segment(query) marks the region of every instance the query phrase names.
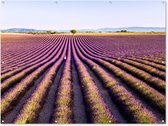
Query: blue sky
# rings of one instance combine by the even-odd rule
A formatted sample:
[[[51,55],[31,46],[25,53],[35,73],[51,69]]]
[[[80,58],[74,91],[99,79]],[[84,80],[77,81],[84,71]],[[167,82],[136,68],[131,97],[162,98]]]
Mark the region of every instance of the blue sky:
[[[6,4],[1,4],[0,12],[1,16],[0,24],[2,29],[11,28],[24,28],[47,29],[52,30],[73,29],[71,28],[80,29],[89,29],[104,28],[111,27],[109,28],[124,27],[138,26],[149,27],[165,27],[165,3],[160,1],[137,1],[139,2],[133,1],[113,1],[110,3],[107,1],[96,1],[98,2],[92,1],[93,2],[87,1],[80,2],[78,1],[58,1],[57,5],[55,1],[29,1],[23,0],[25,1],[8,1],[4,3]]]

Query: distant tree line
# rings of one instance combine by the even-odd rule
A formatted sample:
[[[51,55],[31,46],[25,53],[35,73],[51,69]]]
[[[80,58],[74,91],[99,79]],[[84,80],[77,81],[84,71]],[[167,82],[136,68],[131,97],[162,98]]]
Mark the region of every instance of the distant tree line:
[[[121,31],[116,31],[119,32],[129,32],[126,30],[119,30]]]
[[[27,32],[30,34],[58,34],[67,33],[65,32],[58,32],[50,30],[43,32]],[[76,32],[77,34],[77,30],[73,29],[69,31],[74,35]]]
[[[28,32],[28,34],[61,34],[66,32],[58,32],[50,30],[49,30],[45,32]]]

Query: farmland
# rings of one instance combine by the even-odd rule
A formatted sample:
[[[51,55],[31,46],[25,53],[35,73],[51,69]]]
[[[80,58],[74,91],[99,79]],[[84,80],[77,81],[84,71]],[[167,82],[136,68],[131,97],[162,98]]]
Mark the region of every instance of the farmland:
[[[165,123],[166,101],[166,78],[166,68],[165,55],[166,51],[165,47],[165,35],[159,34],[151,35],[153,34],[146,35],[140,34],[128,35],[70,35],[50,35],[46,34],[42,35],[20,34],[1,34],[1,49],[1,118],[2,123],[87,123]]]

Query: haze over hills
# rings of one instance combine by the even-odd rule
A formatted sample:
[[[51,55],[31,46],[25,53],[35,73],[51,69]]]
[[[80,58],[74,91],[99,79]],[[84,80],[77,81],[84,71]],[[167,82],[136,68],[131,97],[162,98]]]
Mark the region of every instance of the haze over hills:
[[[11,28],[9,29],[5,29],[1,30],[1,32],[14,33],[22,33],[35,32],[44,32],[48,30],[39,30],[35,29],[23,28]]]
[[[123,30],[127,30],[129,32],[164,32],[167,30],[163,27],[122,27],[118,28],[107,28],[91,29],[77,29],[78,32],[114,32]],[[11,33],[21,33],[36,32],[45,32],[49,30],[39,30],[35,29],[23,28],[11,28],[9,29],[2,29],[1,32],[9,33],[13,32]],[[69,30],[54,30],[52,31],[61,32],[69,32]]]
[[[123,27],[119,28],[102,28],[98,30],[105,31],[117,31],[126,30],[132,32],[152,32],[150,31],[159,32],[165,32],[165,28],[163,27]]]

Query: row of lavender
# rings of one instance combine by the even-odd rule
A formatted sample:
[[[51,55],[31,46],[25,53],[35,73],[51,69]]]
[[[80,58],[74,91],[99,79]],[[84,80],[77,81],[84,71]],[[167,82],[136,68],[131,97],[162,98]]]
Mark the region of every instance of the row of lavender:
[[[91,44],[103,51],[106,55],[106,56],[113,57],[122,57],[131,56],[135,56],[137,55],[138,57],[143,56],[141,57],[147,56],[151,58],[157,58],[165,60],[165,43],[166,39],[164,35],[129,35],[127,36],[114,36],[104,37],[92,36],[86,37],[92,42]]]
[[[5,49],[3,50],[2,51],[2,69],[1,73],[3,74],[9,71],[14,70],[19,67],[21,67],[33,62],[34,61],[45,55],[48,51],[46,51],[51,49],[53,45],[53,41],[54,39],[53,37],[49,37],[37,38],[35,36],[36,39],[29,40],[29,37],[25,36],[25,38],[20,40],[24,41],[23,42],[18,44],[18,40],[16,41],[15,39],[10,41],[14,41],[9,43],[9,45],[5,43],[8,43],[8,41],[1,42],[6,44],[2,45],[2,49]],[[10,55],[10,52],[6,49],[12,50]],[[3,53],[6,53],[10,56],[7,56]],[[22,45],[20,48],[17,46]],[[24,42],[26,41],[28,41],[29,42]],[[20,49],[17,49],[18,48]]]
[[[35,63],[35,64],[25,69],[24,67],[23,70],[19,71],[18,71],[12,75],[9,76],[9,78],[4,80],[1,85],[1,92],[2,96],[1,105],[1,111],[2,115],[5,115],[9,110],[10,107],[11,108],[11,104],[16,103],[20,96],[21,97],[25,94],[27,89],[33,85],[35,80],[38,78],[49,68],[57,61],[59,57],[62,52],[65,45],[65,39],[64,41],[60,41],[59,43],[59,47],[57,44],[52,50],[49,51],[50,56],[49,54],[48,57],[44,58],[42,56],[42,62]],[[13,72],[12,70],[11,72]]]
[[[120,121],[115,115],[113,111],[111,111],[103,98],[97,85],[85,65],[89,66],[90,68],[97,76],[101,80],[102,84],[110,94],[111,98],[115,103],[123,116],[127,118],[128,122],[141,123],[157,123],[163,120],[154,113],[139,99],[135,95],[132,91],[135,91],[139,96],[145,100],[145,102],[150,104],[152,108],[157,109],[164,115],[165,113],[165,68],[164,64],[161,64],[164,59],[156,59],[152,62],[148,60],[137,57],[119,58],[115,57],[111,58],[106,52],[110,52],[110,50],[100,50],[101,46],[95,44],[97,40],[92,38],[80,36],[65,36],[53,37],[48,40],[51,42],[47,48],[37,56],[37,61],[33,58],[27,64],[27,61],[20,67],[12,71],[2,74],[2,78],[1,92],[2,92],[1,109],[2,119],[15,107],[20,99],[41,75],[46,72],[45,76],[42,79],[28,99],[13,122],[16,123],[35,123],[42,108],[49,89],[53,84],[54,79],[57,75],[58,68],[65,62],[63,73],[61,77],[55,99],[55,107],[52,120],[53,123],[74,123],[73,100],[73,93],[72,89],[74,84],[72,78],[72,60],[73,58],[80,78],[80,83],[84,96],[84,100],[88,109],[87,113],[90,118],[90,122],[95,123],[119,123]],[[129,90],[123,85],[118,82],[112,75],[114,75],[121,80],[128,86]],[[105,69],[109,70],[110,74],[105,70]],[[67,57],[65,61],[65,56]]]
[[[112,59],[102,57],[102,59],[98,58],[94,58],[97,56],[95,55],[92,56],[92,53],[87,50],[88,46],[78,44],[81,42],[79,41],[86,41],[84,40],[80,40],[81,38],[79,37],[77,41],[78,47],[75,48],[80,49],[81,49],[81,52],[83,52],[87,58],[83,58],[83,61],[87,63],[92,69],[93,71],[97,72],[97,76],[104,79],[108,77],[105,76],[105,70],[104,72],[100,72],[96,70],[98,66],[99,63],[108,69],[114,74],[124,81],[128,86],[134,90],[144,98],[146,99],[146,101],[157,108],[164,114],[165,110],[165,96],[161,93],[149,86],[150,82],[146,83],[143,81],[142,81],[135,77],[134,72],[132,76],[128,73],[119,68],[118,67],[118,66],[113,65],[116,60],[110,60]],[[155,87],[157,85],[159,91],[159,87],[162,88],[161,92],[165,92],[165,81],[164,81],[161,79],[154,78],[153,82],[153,86],[155,83]],[[135,109],[135,112],[138,112],[137,117],[139,114],[139,118],[141,119],[145,119],[149,121],[148,119],[142,116],[142,117],[140,116],[142,111],[143,110],[139,111]],[[149,74],[145,73],[144,77],[149,81],[153,76],[152,76]],[[136,71],[145,72],[141,70],[133,67],[133,69],[130,65],[128,70],[127,68],[127,71],[130,70],[130,69],[134,71],[134,69],[138,70]],[[127,102],[126,97],[130,95],[122,95],[126,98],[124,98],[125,105],[126,103],[131,101],[129,99]],[[107,83],[109,81],[103,81],[105,82],[111,86],[115,85],[113,84],[115,83],[111,81],[111,83]],[[136,74],[142,78],[143,73],[138,73]],[[93,63],[93,61],[97,62],[98,64]],[[128,67],[127,64],[123,64],[127,67],[126,68]],[[138,107],[138,105],[134,105],[136,106],[137,109]],[[151,118],[153,118],[149,116],[148,114],[148,117]],[[115,96],[115,94],[111,95],[114,96]],[[135,100],[138,102],[138,99]],[[144,115],[147,115],[147,114],[144,113]],[[128,110],[126,111],[129,113]],[[131,114],[128,114],[129,115],[131,116]],[[82,46],[83,48],[83,49],[81,48]],[[150,76],[150,79],[147,79],[149,78]],[[130,106],[132,106],[131,103]],[[146,112],[149,113],[151,112]],[[78,52],[80,53],[80,51]],[[108,63],[107,61],[108,59]],[[123,68],[122,66],[121,68]],[[142,108],[144,108],[143,106]],[[135,115],[134,113],[133,115]],[[102,60],[103,59],[105,60]],[[104,77],[101,77],[102,76]],[[125,106],[124,107],[125,109]]]

